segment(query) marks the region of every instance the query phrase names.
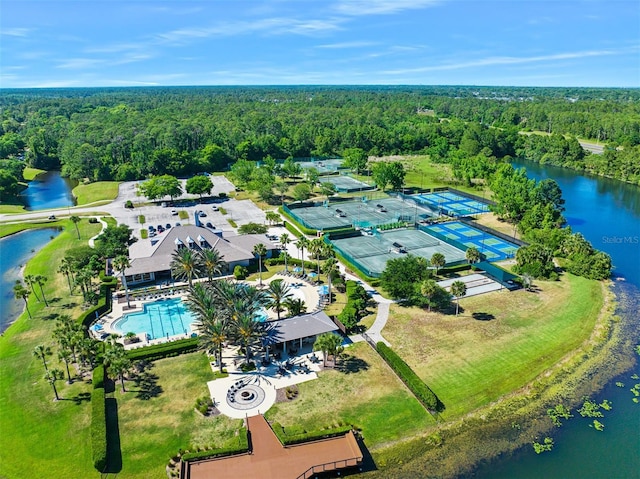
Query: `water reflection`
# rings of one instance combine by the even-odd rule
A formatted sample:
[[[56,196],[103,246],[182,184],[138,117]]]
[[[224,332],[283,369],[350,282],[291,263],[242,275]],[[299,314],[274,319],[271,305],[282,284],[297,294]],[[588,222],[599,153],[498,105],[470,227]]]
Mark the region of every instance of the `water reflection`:
[[[60,172],[56,171],[50,171],[37,176],[33,181],[29,182],[27,187],[21,194],[25,202],[27,210],[39,210],[72,206],[76,203],[72,194],[73,182],[60,176]]]

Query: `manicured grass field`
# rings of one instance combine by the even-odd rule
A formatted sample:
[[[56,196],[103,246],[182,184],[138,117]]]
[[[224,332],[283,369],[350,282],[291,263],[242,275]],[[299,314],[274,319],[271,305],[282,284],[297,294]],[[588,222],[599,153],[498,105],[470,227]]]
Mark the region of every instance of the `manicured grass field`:
[[[25,181],[31,181],[38,175],[45,172],[46,170],[39,169],[30,167],[26,167],[23,171],[23,177]]]
[[[370,346],[364,343],[357,343],[345,349],[345,358],[338,363],[339,368],[335,370],[327,369],[315,380],[306,382],[298,385],[299,397],[290,402],[278,403],[265,414],[268,419],[280,422],[283,426],[296,425],[311,430],[339,423],[346,423],[362,429],[368,447],[381,444],[415,434],[429,426],[435,424],[434,420],[394,375],[389,368]]]
[[[87,184],[82,184],[75,187],[72,192],[77,201],[77,205],[79,206],[101,201],[107,202],[112,201],[117,197],[119,182],[111,181],[103,181]]]
[[[383,333],[402,357],[431,388],[445,405],[444,418],[451,419],[467,413],[525,385],[578,346],[589,337],[603,302],[602,284],[566,274],[560,282],[536,282],[536,292],[518,291],[511,293],[501,291],[460,300],[462,312],[458,317],[391,305],[391,317]]]

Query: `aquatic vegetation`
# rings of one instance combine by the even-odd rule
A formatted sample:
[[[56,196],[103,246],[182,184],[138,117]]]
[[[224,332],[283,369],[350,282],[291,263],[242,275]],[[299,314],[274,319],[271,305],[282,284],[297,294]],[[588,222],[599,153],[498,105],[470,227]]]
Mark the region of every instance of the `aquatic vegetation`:
[[[607,411],[609,411],[612,409],[612,405],[611,402],[605,399],[600,405],[601,408]]]
[[[589,427],[593,427],[598,431],[603,431],[605,427],[604,424],[599,421],[595,419],[593,421],[593,425]]]
[[[551,451],[554,445],[554,443],[553,439],[549,437],[545,437],[543,443],[533,442],[533,446],[534,450],[537,454],[539,454],[543,452]]]
[[[578,410],[579,414],[583,417],[604,417],[604,414],[599,410],[601,406],[597,403],[586,397],[584,400],[583,406]]]
[[[618,381],[614,384],[618,387],[622,388],[626,385],[622,382]]]
[[[547,414],[551,419],[555,426],[560,427],[562,424],[560,420],[561,418],[565,419],[569,419],[573,416],[570,409],[561,404],[559,404],[554,407],[547,410]]]

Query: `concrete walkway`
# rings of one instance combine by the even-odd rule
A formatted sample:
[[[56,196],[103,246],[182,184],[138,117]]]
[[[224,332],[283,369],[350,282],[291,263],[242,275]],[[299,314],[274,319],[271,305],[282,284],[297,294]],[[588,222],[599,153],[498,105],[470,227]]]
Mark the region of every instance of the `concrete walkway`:
[[[88,240],[88,244],[91,248],[95,248],[95,239],[101,235],[104,230],[108,227],[107,223],[100,217],[99,216],[95,216],[93,217],[97,219],[97,221],[101,223],[102,227],[100,232],[99,233]]]

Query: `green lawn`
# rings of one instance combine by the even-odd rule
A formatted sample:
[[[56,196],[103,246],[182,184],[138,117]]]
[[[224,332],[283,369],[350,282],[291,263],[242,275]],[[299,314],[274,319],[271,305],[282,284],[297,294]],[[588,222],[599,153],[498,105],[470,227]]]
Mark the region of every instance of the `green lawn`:
[[[72,192],[77,201],[77,205],[79,206],[101,201],[104,202],[108,202],[112,201],[117,197],[119,182],[113,181],[102,181],[93,183],[77,185]]]
[[[416,434],[435,423],[433,419],[395,376],[379,356],[366,343],[357,343],[347,348],[339,370],[328,369],[321,373],[318,379],[299,384],[299,397],[290,402],[278,403],[265,414],[268,419],[280,422],[283,426],[296,425],[312,430],[341,423],[351,424],[361,429],[369,448],[379,446],[387,442]]]
[[[32,181],[37,176],[42,173],[46,173],[46,170],[39,169],[30,167],[26,167],[23,171],[23,177],[25,181]]]
[[[157,378],[156,383],[162,391],[156,397],[140,398],[140,387],[132,382],[126,381],[127,392],[122,393],[119,383],[113,395],[118,402],[118,417],[123,463],[123,467],[119,477],[133,478],[162,477],[169,458],[176,455],[180,449],[187,449],[193,445],[202,446],[224,447],[232,443],[235,431],[240,427],[241,421],[230,419],[222,415],[210,418],[205,418],[195,411],[195,402],[199,397],[208,396],[207,381],[213,380],[213,374],[207,358],[204,354],[198,352],[154,362],[149,372]]]
[[[522,387],[577,347],[590,336],[603,303],[602,287],[600,283],[566,274],[560,282],[535,282],[540,290],[536,292],[519,291],[511,293],[501,291],[460,300],[463,311],[459,316],[431,313],[415,308],[403,308],[393,304],[391,318],[383,332],[394,348],[439,397],[446,407],[442,417],[451,419],[470,412],[495,400],[501,396]],[[481,315],[485,320],[475,319],[472,314]]]

